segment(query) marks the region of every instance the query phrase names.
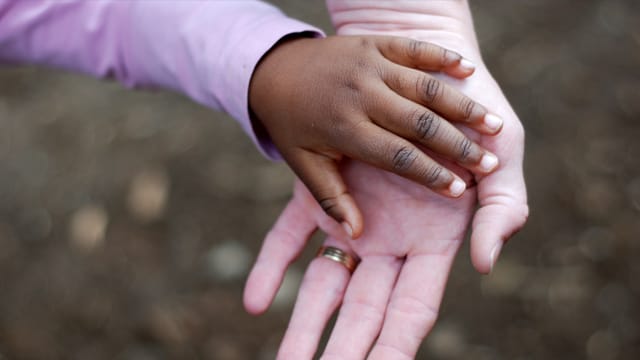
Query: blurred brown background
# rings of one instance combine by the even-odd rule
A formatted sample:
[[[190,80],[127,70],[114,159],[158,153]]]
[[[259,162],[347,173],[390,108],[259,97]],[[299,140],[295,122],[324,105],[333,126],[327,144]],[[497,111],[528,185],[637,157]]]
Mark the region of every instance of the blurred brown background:
[[[114,83],[44,69],[1,67],[0,72],[0,359],[272,359],[284,330],[309,253],[291,271],[273,309],[259,319],[247,316],[240,305],[243,282],[263,237],[289,197],[292,176],[284,165],[266,162],[232,120],[173,94],[129,91]],[[418,359],[640,359],[640,59],[640,4],[637,0],[565,1],[543,0],[473,2],[476,23],[486,61],[528,129],[526,167],[532,214],[529,224],[507,247],[493,275],[484,277],[472,271],[466,247],[458,257],[444,301],[442,317],[420,352]],[[289,14],[330,30],[323,1],[277,1]]]

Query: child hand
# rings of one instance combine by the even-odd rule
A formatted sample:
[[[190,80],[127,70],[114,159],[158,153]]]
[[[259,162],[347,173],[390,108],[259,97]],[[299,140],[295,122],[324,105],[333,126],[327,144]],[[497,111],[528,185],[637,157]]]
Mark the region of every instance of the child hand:
[[[338,170],[338,163],[344,156],[365,162],[422,184],[445,196],[459,197],[466,188],[465,182],[419,149],[414,143],[419,144],[477,174],[487,174],[498,166],[498,158],[471,140],[448,121],[465,125],[483,134],[493,135],[501,131],[502,119],[488,113],[486,109],[424,71],[440,71],[458,78],[469,77],[474,71],[473,65],[456,53],[432,44],[397,37],[375,36],[342,36],[323,39],[297,38],[282,42],[265,56],[254,72],[249,93],[250,107],[284,158],[328,214],[342,224],[351,237],[356,238],[362,233],[362,217]]]

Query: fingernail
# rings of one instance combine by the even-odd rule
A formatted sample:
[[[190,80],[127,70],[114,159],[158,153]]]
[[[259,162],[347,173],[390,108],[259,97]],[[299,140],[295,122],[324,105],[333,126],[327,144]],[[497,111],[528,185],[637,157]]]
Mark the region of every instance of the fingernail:
[[[353,232],[352,228],[349,223],[345,221],[346,222],[342,222],[341,224],[345,231],[349,236],[351,238],[353,238]]]
[[[461,69],[468,71],[472,71],[476,69],[476,67],[474,63],[464,58],[460,61],[459,65]]]
[[[486,172],[490,172],[494,169],[495,169],[498,164],[498,158],[494,155],[490,153],[485,153],[482,157],[479,166],[482,171]]]
[[[490,262],[491,266],[490,271],[492,271],[497,261],[498,256],[501,250],[503,244],[501,240],[500,242],[499,242],[495,245],[490,254]]]
[[[503,124],[503,120],[499,117],[497,115],[491,114],[486,114],[484,120],[485,126],[489,129],[495,132],[496,132],[502,128]]]
[[[466,188],[466,184],[461,180],[460,179],[456,179],[450,184],[449,189],[449,191],[451,195],[455,197],[459,197],[464,192]]]

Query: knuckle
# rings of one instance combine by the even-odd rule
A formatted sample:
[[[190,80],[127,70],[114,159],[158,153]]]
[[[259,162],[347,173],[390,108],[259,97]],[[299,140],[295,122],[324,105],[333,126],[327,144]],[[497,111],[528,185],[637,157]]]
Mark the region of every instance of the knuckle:
[[[458,142],[457,149],[458,147],[458,159],[462,161],[467,160],[469,157],[471,153],[472,145],[473,143],[468,138],[464,137],[462,137]]]
[[[444,66],[448,66],[453,64],[462,59],[462,56],[458,53],[454,51],[442,48],[440,48],[440,50],[442,58],[442,65]]]
[[[380,340],[376,346],[382,346],[388,349],[391,353],[395,353],[399,356],[394,356],[394,358],[413,359],[416,355],[406,345],[411,344],[419,345],[422,341],[426,333],[432,329],[438,318],[439,312],[438,308],[429,304],[425,301],[412,296],[405,295],[397,298],[390,301],[387,311],[387,317],[408,318],[407,329],[423,329],[418,332],[411,331],[407,332],[404,343],[405,346],[400,346],[394,341]]]
[[[326,272],[322,270],[325,265],[321,264],[323,263],[322,257],[316,257],[308,267],[317,267],[316,271],[307,271],[305,274],[304,280],[301,285],[300,291],[310,291],[310,289],[316,289],[321,288],[330,300],[330,304],[337,304],[344,295],[345,289],[340,284],[330,277],[326,277]]]
[[[391,71],[383,72],[381,71],[379,74],[381,78],[387,79],[386,80],[386,81],[391,88],[396,88],[401,89],[406,87],[406,85],[403,80],[403,77],[399,73]]]
[[[361,54],[355,58],[352,64],[353,66],[353,73],[358,74],[362,72],[366,72],[370,71],[372,63],[371,58],[368,54]]]
[[[266,238],[269,239],[273,239],[279,243],[283,248],[293,248],[299,244],[301,240],[299,235],[298,237],[289,227],[283,226],[279,226],[269,231]]]
[[[422,299],[411,296],[402,296],[389,303],[389,308],[396,312],[408,314],[417,317],[416,320],[432,324],[436,321],[439,315],[439,308],[428,303]]]
[[[348,78],[343,81],[342,84],[343,87],[351,92],[359,93],[361,89],[360,86],[356,80],[352,78]]]
[[[356,99],[360,97],[362,93],[371,88],[371,83],[377,79],[381,79],[386,75],[381,67],[377,62],[373,61],[365,56],[363,56],[354,60],[350,69],[346,70],[335,79],[340,86],[339,90],[344,90],[347,96],[354,96]]]
[[[422,50],[422,43],[419,41],[413,39],[409,39],[411,40],[408,40],[407,49],[407,56],[411,59],[415,59],[420,57]]]
[[[460,101],[459,106],[459,111],[461,115],[463,120],[470,120],[471,117],[473,113],[475,106],[475,102],[472,100],[468,98],[465,97]]]
[[[438,131],[440,126],[440,122],[434,113],[429,111],[425,111],[424,113],[420,114],[416,122],[416,130],[420,139],[426,140],[434,137]]]
[[[419,80],[417,85],[418,89],[418,93],[422,95],[423,100],[428,104],[435,102],[439,97],[441,93],[442,89],[442,85],[436,78],[426,75]]]
[[[380,349],[382,354],[385,354],[385,358],[392,358],[398,360],[410,360],[415,358],[415,355],[403,347],[393,343],[389,343],[378,341],[375,348]]]
[[[366,299],[354,299],[352,300],[345,300],[342,306],[344,309],[348,309],[350,314],[352,314],[355,320],[362,321],[366,321],[370,323],[382,323],[384,316],[385,308]]]
[[[335,77],[343,88],[352,91],[360,91],[362,81],[364,77],[364,69],[368,66],[364,58],[358,58],[351,64],[353,65],[350,69],[345,70],[338,76]]]
[[[441,182],[441,178],[444,170],[442,166],[438,165],[433,165],[429,167],[428,167],[426,172],[426,176],[425,179],[428,186],[435,186],[435,185],[440,183]]]
[[[450,60],[454,53],[451,51],[446,49],[442,49],[441,52],[441,64],[447,64],[451,61]]]
[[[338,208],[339,203],[338,200],[338,196],[328,196],[326,197],[318,198],[318,203],[325,213],[329,214],[331,216],[336,215],[336,211]]]
[[[373,38],[365,36],[361,36],[363,37],[359,37],[359,43],[358,45],[363,49],[368,50],[374,48],[375,48],[375,42]]]
[[[392,160],[392,166],[393,170],[398,171],[406,171],[412,164],[416,158],[416,155],[413,149],[405,146],[402,146],[395,154]]]
[[[347,359],[344,354],[344,352],[340,349],[334,349],[326,348],[320,359],[325,360],[345,360]],[[298,359],[301,357],[292,357],[289,359]]]

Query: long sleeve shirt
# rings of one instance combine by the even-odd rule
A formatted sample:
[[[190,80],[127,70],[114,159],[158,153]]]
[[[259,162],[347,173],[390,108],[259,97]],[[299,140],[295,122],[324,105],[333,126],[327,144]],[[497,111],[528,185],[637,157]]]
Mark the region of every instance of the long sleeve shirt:
[[[130,87],[138,86],[164,88],[179,92],[208,107],[225,111],[239,121],[244,130],[268,157],[277,158],[278,152],[267,138],[257,136],[253,128],[248,107],[249,84],[254,70],[261,58],[283,37],[294,33],[312,32],[319,36],[323,34],[317,28],[288,17],[276,8],[261,1],[236,0],[224,1],[136,1],[0,0],[0,62],[37,64],[86,73],[98,77],[112,77]]]

